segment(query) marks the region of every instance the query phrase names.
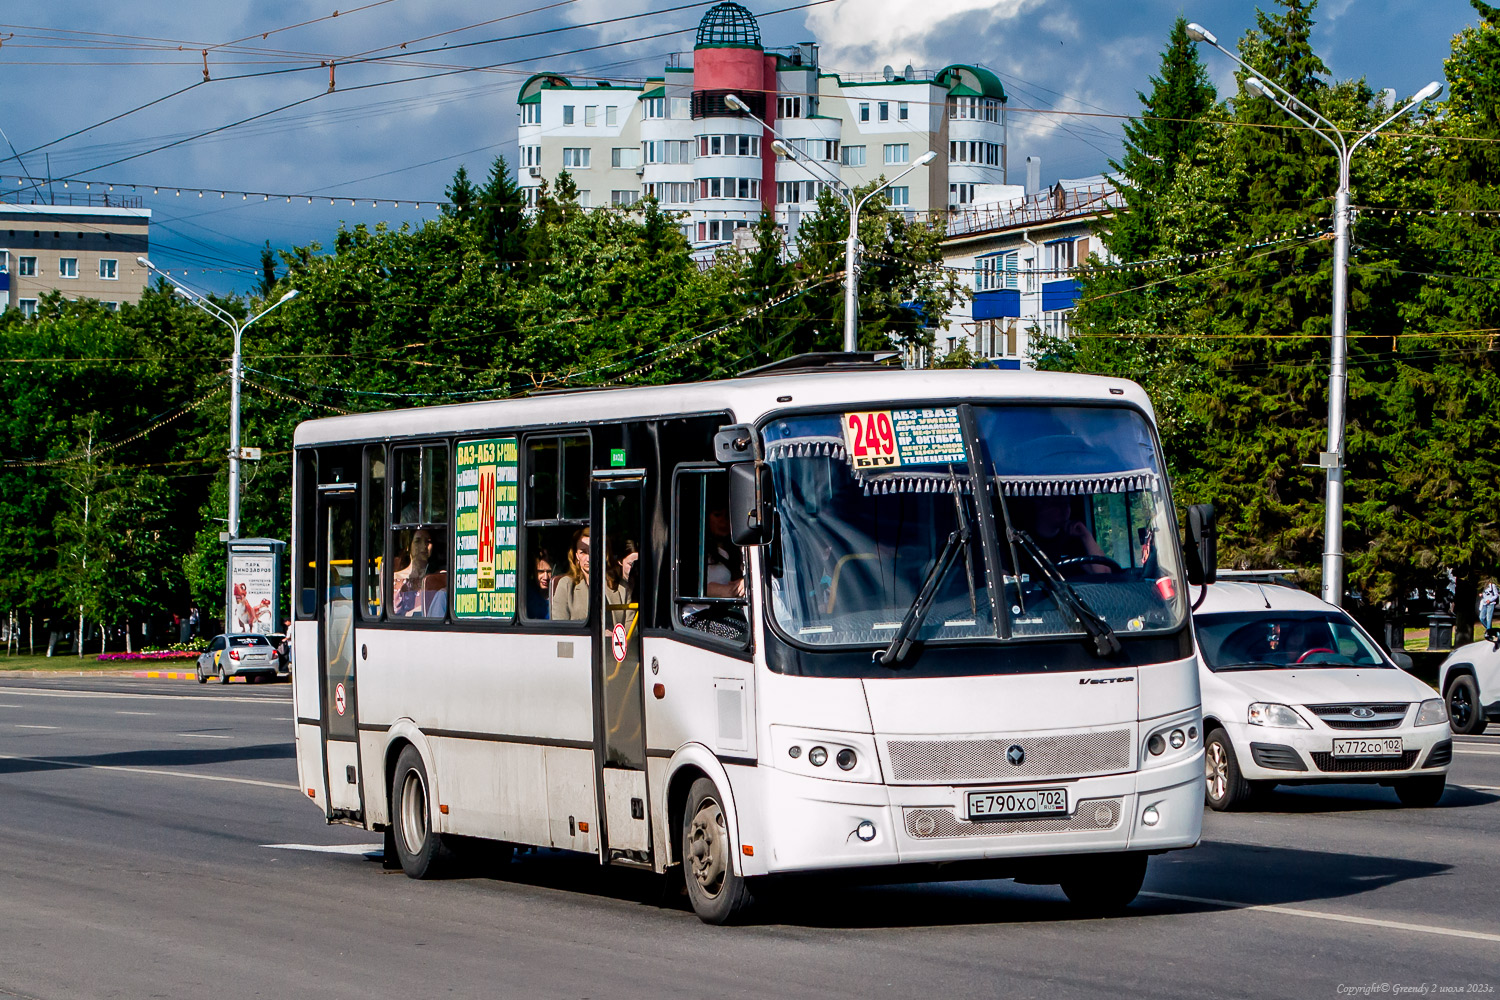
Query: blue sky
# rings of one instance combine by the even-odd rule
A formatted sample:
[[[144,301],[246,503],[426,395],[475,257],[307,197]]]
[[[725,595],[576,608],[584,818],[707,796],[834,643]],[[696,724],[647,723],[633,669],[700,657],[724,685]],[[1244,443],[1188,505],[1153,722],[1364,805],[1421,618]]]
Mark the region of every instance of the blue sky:
[[[7,6],[0,29],[0,128],[22,157],[0,163],[0,189],[34,191],[17,176],[87,178],[133,189],[153,211],[153,259],[197,287],[219,291],[250,288],[263,241],[279,248],[331,241],[340,223],[417,222],[430,216],[459,163],[482,175],[496,154],[514,160],[517,88],[529,73],[545,69],[602,78],[635,79],[660,71],[670,52],[691,50],[692,28],[708,5],[659,0],[358,0],[312,4],[278,0],[75,1],[64,4]],[[1010,163],[1040,156],[1045,180],[1098,173],[1119,150],[1120,115],[1134,113],[1176,15],[1204,23],[1229,47],[1254,23],[1256,3],[1226,0],[1188,4],[1150,0],[832,0],[760,19],[767,47],[817,40],[826,69],[850,72],[977,61],[997,71],[1011,93]],[[1410,94],[1441,74],[1453,34],[1478,20],[1467,0],[1324,0],[1316,13],[1315,46],[1336,78],[1365,77],[1372,87]],[[1203,56],[1221,93],[1233,85],[1231,63],[1210,49]],[[218,196],[221,189],[303,195],[290,201]],[[756,14],[794,6],[799,0],[746,0]],[[159,103],[68,139],[64,136],[162,98]],[[207,136],[197,134],[295,103],[301,104]],[[79,180],[51,185],[59,199],[80,192]],[[593,27],[579,25],[641,13],[645,15]]]

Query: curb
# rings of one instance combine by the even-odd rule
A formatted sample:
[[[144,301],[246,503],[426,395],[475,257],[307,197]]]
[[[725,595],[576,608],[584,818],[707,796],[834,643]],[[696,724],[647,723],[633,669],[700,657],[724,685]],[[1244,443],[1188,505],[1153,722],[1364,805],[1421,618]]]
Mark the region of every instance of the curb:
[[[9,677],[44,678],[105,677],[151,679],[196,680],[195,672],[101,669],[99,670],[0,670],[0,680]]]

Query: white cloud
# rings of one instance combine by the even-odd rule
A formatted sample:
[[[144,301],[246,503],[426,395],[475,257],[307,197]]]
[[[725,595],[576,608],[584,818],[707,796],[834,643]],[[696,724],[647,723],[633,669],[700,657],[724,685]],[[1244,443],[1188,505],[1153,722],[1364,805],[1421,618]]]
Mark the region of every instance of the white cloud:
[[[862,73],[887,62],[897,66],[909,62],[919,65],[945,62],[946,46],[933,46],[951,34],[952,19],[966,18],[965,35],[977,38],[998,23],[1013,20],[1041,0],[844,0],[840,3],[811,9],[806,17],[805,26],[822,47],[821,62],[831,69]]]

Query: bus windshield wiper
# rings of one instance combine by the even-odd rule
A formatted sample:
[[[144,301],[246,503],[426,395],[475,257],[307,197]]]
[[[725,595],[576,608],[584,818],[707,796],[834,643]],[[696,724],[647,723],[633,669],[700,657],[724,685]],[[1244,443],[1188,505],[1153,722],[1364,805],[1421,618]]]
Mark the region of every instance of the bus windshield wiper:
[[[885,650],[874,654],[872,658],[883,666],[894,668],[906,658],[913,644],[911,637],[920,626],[931,608],[937,589],[946,577],[960,551],[964,552],[966,564],[971,531],[956,478],[950,468],[957,515],[957,526],[948,536],[937,560],[929,571],[918,594],[902,620],[890,644]],[[974,586],[970,570],[969,585],[971,609],[975,606]]]
[[[1056,565],[1027,532],[1017,529],[1012,531],[1012,535],[1028,553],[1041,571],[1043,581],[1058,600],[1074,614],[1085,631],[1093,640],[1093,653],[1102,657],[1118,653],[1121,648],[1117,635],[1107,621],[1094,612],[1066,580]]]

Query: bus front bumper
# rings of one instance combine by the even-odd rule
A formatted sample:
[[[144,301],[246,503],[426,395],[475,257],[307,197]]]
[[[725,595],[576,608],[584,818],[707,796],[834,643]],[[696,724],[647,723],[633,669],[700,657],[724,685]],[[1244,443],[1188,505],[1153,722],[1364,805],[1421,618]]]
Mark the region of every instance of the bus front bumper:
[[[1062,787],[1068,790],[1067,815],[971,822],[967,817],[967,794],[985,786],[892,786],[818,779],[767,767],[760,768],[763,786],[762,838],[770,842],[756,864],[746,864],[746,874],[755,874],[907,864],[1037,857],[1076,853],[1171,850],[1192,847],[1200,840],[1204,795],[1202,751],[1166,766],[1130,773],[1081,779],[1042,781],[1019,788]]]

